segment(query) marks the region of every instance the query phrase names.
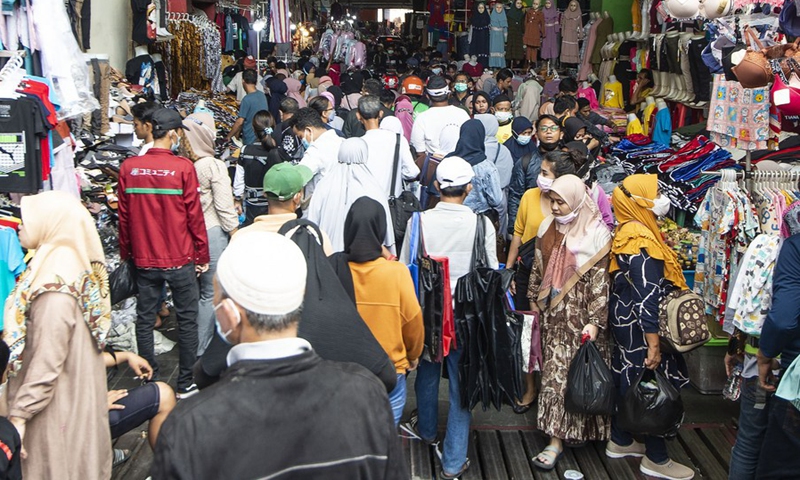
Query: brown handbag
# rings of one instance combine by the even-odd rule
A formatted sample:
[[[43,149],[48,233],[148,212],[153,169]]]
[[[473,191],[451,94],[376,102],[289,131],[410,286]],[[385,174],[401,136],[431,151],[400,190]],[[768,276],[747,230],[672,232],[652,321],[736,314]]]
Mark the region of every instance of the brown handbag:
[[[768,60],[765,55],[763,46],[759,40],[757,35],[751,28],[745,28],[745,37],[749,36],[751,41],[751,47],[748,47],[744,57],[739,64],[733,67],[732,70],[743,87],[748,88],[759,88],[767,86],[773,78],[773,74]],[[758,47],[759,51],[753,50],[753,46]]]

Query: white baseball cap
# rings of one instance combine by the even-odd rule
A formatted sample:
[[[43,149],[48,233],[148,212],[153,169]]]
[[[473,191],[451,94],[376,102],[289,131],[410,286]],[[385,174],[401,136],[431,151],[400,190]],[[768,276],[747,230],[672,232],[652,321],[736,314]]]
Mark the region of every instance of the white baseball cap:
[[[273,315],[283,315],[294,311],[302,305],[306,287],[307,267],[306,260],[301,250],[294,242],[282,235],[275,233],[242,231],[235,236],[219,258],[216,274],[218,280],[228,297],[245,309],[256,314]]]
[[[453,156],[443,159],[436,169],[436,179],[442,189],[446,188],[463,186],[469,184],[474,176],[474,172],[471,165],[462,158]]]

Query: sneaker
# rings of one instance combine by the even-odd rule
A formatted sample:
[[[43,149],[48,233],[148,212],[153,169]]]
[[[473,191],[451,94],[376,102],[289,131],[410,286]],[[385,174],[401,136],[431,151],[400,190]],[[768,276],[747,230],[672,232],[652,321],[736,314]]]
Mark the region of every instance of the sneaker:
[[[467,458],[464,464],[459,472],[454,474],[448,474],[443,469],[440,473],[439,478],[442,480],[457,480],[468,470],[470,466],[470,462],[468,458]]]
[[[180,400],[186,399],[200,392],[196,384],[192,383],[189,387],[178,388],[176,396],[177,399]]]
[[[670,460],[663,464],[658,464],[645,457],[641,460],[640,468],[640,472],[651,477],[672,480],[691,480],[695,475],[695,471],[686,466]]]
[[[411,415],[408,421],[400,423],[400,429],[408,435],[404,437],[421,441],[430,446],[437,446],[439,442],[437,438],[431,440],[423,438],[418,429],[418,414],[417,410],[413,410]]]
[[[646,450],[645,445],[634,440],[632,444],[627,446],[622,446],[615,443],[610,439],[607,444],[605,452],[607,457],[612,458],[639,457],[644,457]]]

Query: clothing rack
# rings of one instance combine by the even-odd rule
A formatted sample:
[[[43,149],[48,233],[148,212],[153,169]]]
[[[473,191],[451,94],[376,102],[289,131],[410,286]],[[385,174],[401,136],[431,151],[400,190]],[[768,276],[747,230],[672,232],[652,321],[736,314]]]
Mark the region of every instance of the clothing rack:
[[[760,172],[754,172],[752,168],[752,163],[751,152],[748,150],[745,155],[745,168],[743,172],[739,171],[735,172],[737,178],[744,178],[747,184],[747,189],[752,191],[754,175],[752,174]],[[706,175],[718,176],[722,176],[724,174],[720,171],[701,171],[701,174]]]

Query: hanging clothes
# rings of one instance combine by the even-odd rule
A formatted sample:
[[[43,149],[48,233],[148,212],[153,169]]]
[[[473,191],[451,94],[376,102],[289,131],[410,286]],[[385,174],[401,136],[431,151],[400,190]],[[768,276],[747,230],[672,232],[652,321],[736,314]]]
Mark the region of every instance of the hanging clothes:
[[[622,91],[622,84],[618,81],[613,82],[607,82],[603,88],[603,95],[601,100],[601,104],[606,107],[623,109],[624,105]]]
[[[595,43],[591,52],[590,63],[594,66],[595,70],[602,63],[601,51],[607,40],[608,35],[614,32],[614,21],[612,16],[607,18],[602,18],[597,27],[595,37]],[[587,55],[589,52],[587,49]]]
[[[502,3],[496,3],[490,15],[491,24],[490,37],[490,52],[489,67],[494,68],[506,68],[506,58],[505,40],[508,34],[508,23],[504,7]]]
[[[577,0],[572,0],[567,9],[561,16],[561,32],[562,36],[561,53],[561,61],[564,63],[575,64],[579,64],[581,60],[580,55],[579,41],[583,40],[583,34],[582,13]]]
[[[726,81],[723,74],[715,74],[707,125],[711,140],[723,147],[730,147],[748,150],[757,150],[766,149],[769,136],[769,116],[770,96],[768,87],[749,89],[743,88],[739,82]]]
[[[592,73],[592,66],[591,57],[596,44],[600,40],[597,40],[597,31],[600,24],[605,19],[599,18],[593,22],[589,30],[588,38],[584,45],[583,53],[581,55],[582,60],[581,67],[578,74],[578,80],[588,80],[589,73]]]
[[[270,15],[273,41],[276,43],[290,43],[292,39],[289,4],[289,0],[270,0]]]
[[[550,0],[545,5],[550,2],[550,8],[545,7],[543,11],[545,24],[544,35],[541,55],[543,59],[547,60],[554,59],[559,57],[559,52],[558,35],[560,31],[560,15],[558,11]]]
[[[671,115],[668,108],[661,108],[656,112],[655,123],[650,134],[653,142],[669,145],[671,141],[672,131]]]
[[[524,15],[523,10],[516,7],[516,2],[512,2],[510,9],[506,13],[508,24],[508,40],[506,46],[506,58],[511,61],[519,61],[524,59],[523,44],[523,36],[525,28]]]
[[[525,15],[525,31],[523,41],[527,48],[527,61],[534,62],[538,60],[538,51],[541,46],[545,28],[544,15],[542,11],[534,8],[529,8]]]
[[[484,3],[476,3],[473,9],[469,34],[470,55],[477,57],[477,61],[485,68],[489,66],[490,38],[490,30],[491,20]],[[481,14],[480,8],[485,9]]]
[[[599,108],[599,103],[596,94],[594,90],[591,86],[587,86],[585,89],[582,85],[578,90],[578,98],[583,98],[587,99],[590,103],[590,107],[593,111]]]

